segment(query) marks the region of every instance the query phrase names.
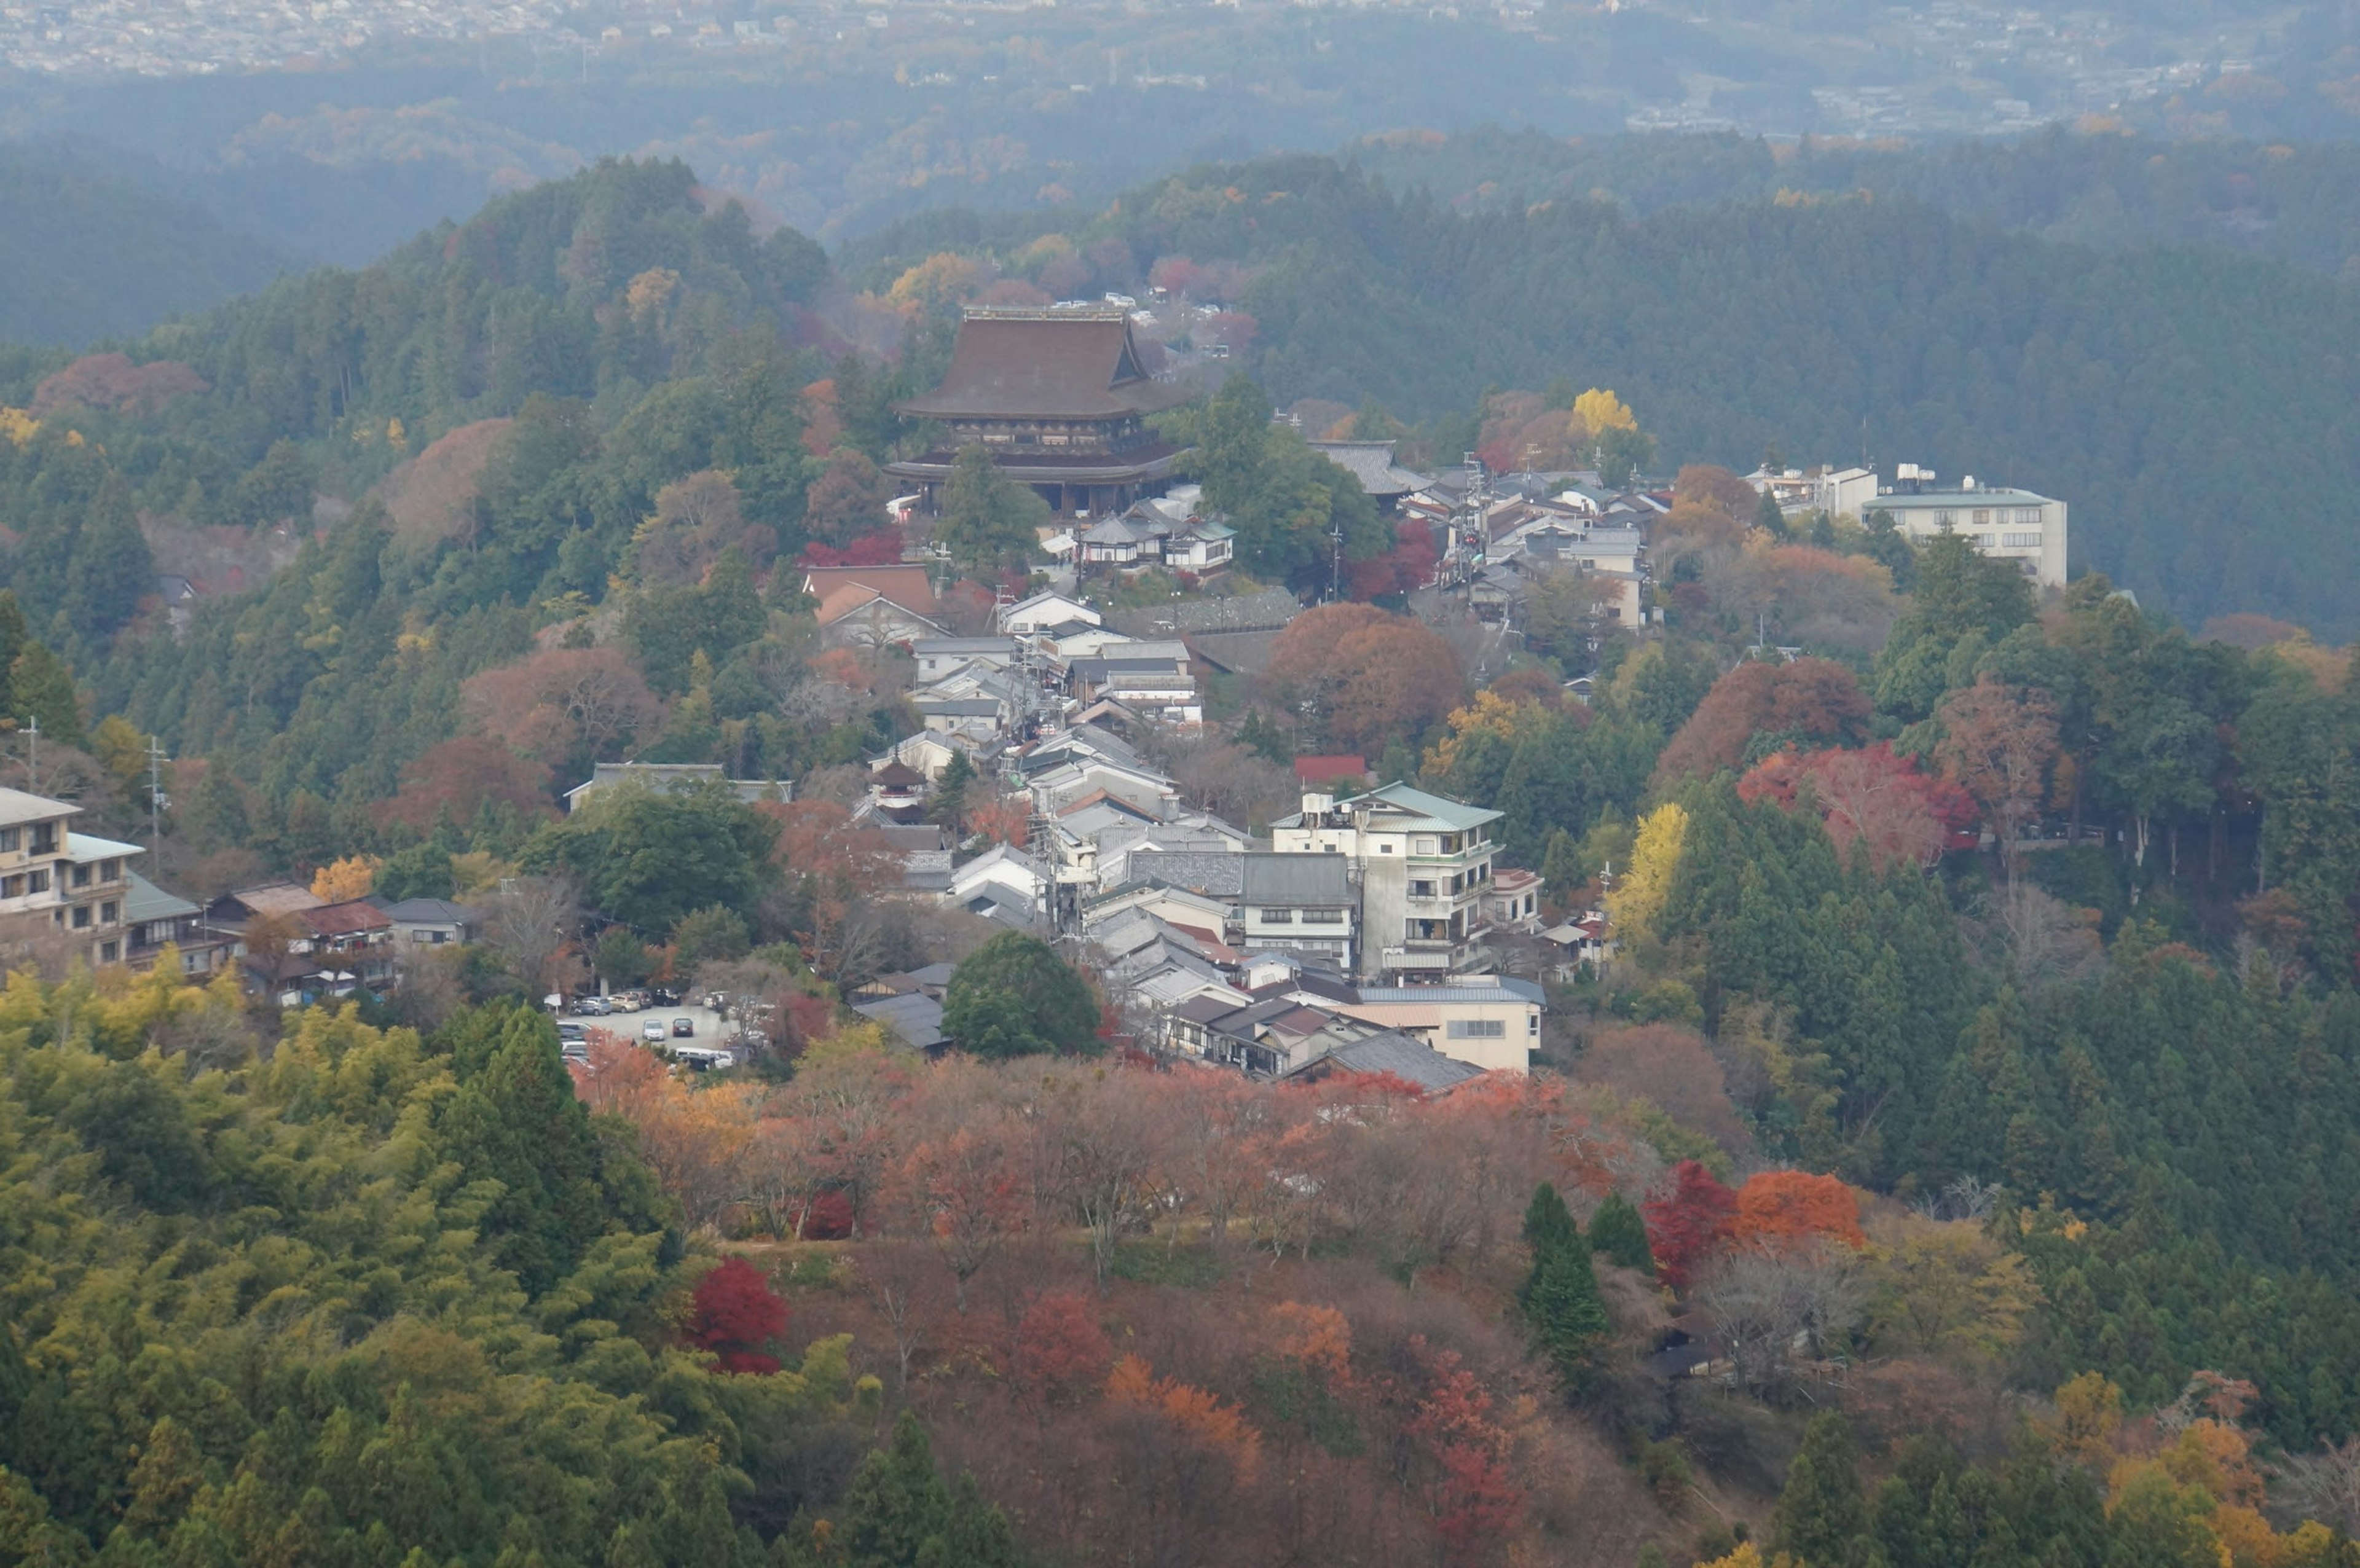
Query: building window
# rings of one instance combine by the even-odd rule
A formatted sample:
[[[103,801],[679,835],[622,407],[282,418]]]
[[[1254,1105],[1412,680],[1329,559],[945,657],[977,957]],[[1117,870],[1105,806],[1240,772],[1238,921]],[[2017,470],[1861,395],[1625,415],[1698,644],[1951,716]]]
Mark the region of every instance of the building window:
[[[2028,526],[2039,524],[2042,520],[2040,508],[2027,507],[2016,509],[2014,519],[2016,524]]]
[[[30,849],[33,854],[52,854],[57,846],[57,830],[55,824],[44,823],[37,825],[33,830]]]
[[[1536,1036],[1540,1033],[1540,1015],[1536,1012],[1532,1012],[1527,1014],[1528,1035]]]
[[[22,829],[16,827],[0,829],[0,853],[15,853],[20,850],[22,845]]]
[[[102,923],[110,925],[117,923],[119,916],[119,908],[117,903],[111,901],[101,904],[99,917]]]
[[[84,864],[75,864],[71,871],[71,886],[76,888],[89,887],[93,878],[93,867]]]
[[[1979,528],[1990,527],[1992,520],[1992,512],[1987,509],[1976,509],[1973,515],[1974,525]]]
[[[38,869],[27,873],[27,890],[35,894],[43,893],[50,890],[51,881],[51,873],[46,869]]]
[[[1393,853],[1393,845],[1390,842],[1380,844],[1380,854],[1390,855]]]
[[[2038,548],[2043,540],[2039,532],[2012,532],[2003,535],[2003,545],[2006,548]]]
[[[1505,1035],[1504,1020],[1494,1019],[1450,1019],[1446,1024],[1447,1038],[1456,1040],[1503,1039]]]
[[[1303,910],[1302,915],[1303,921],[1307,924],[1340,924],[1344,922],[1344,911],[1338,909],[1317,909]]]
[[[1412,898],[1431,898],[1437,896],[1437,884],[1430,880],[1412,880],[1409,885],[1409,893]]]
[[[1936,521],[1938,527],[1946,529],[1952,528],[1956,520],[1956,514],[1948,508],[1937,511]]]
[[[109,860],[102,863],[99,875],[101,882],[111,883],[121,880],[122,871],[122,863],[118,860]]]
[[[0,878],[0,897],[12,898],[21,897],[25,893],[27,879],[23,874],[17,874]]]
[[[100,962],[109,964],[118,962],[120,957],[120,943],[115,941],[109,941],[100,944]]]
[[[77,930],[88,929],[92,922],[92,912],[88,906],[75,906],[71,912],[71,926]]]
[[[1265,924],[1291,924],[1294,920],[1294,911],[1290,909],[1264,909],[1260,911],[1260,918]]]

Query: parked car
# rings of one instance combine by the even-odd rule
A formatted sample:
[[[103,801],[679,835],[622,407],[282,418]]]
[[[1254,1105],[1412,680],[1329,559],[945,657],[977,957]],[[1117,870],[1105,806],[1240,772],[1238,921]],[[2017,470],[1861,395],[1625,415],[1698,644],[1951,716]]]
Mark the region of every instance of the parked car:
[[[681,1065],[694,1072],[725,1070],[736,1065],[736,1057],[729,1051],[691,1047],[675,1051],[675,1058]]]
[[[670,1033],[661,1020],[651,1019],[641,1027],[639,1033],[643,1042],[661,1044],[667,1041]]]
[[[705,995],[702,999],[702,1006],[707,1010],[719,1013],[727,1009],[728,998],[726,993],[711,992]]]
[[[572,1009],[578,1017],[607,1017],[614,1011],[607,998],[593,995],[586,995],[576,999]]]
[[[586,1027],[581,1023],[570,1020],[562,1020],[555,1027],[562,1044],[586,1041]]]
[[[581,1042],[569,1042],[562,1046],[561,1060],[564,1062],[588,1066],[590,1060],[585,1044]]]
[[[690,1017],[674,1017],[671,1023],[671,1035],[674,1038],[694,1038],[695,1033],[694,1020]]]
[[[616,1013],[628,1013],[641,1010],[644,1005],[639,994],[631,991],[611,993],[607,1000]]]
[[[673,987],[650,987],[647,993],[651,1005],[661,1007],[676,1007],[682,1004],[682,995]]]

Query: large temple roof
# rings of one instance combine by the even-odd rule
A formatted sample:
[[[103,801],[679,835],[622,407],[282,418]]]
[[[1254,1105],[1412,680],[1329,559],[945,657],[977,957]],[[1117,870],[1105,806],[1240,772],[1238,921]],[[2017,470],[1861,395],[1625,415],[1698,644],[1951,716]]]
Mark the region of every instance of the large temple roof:
[[[948,371],[939,387],[899,405],[902,414],[923,419],[1112,419],[1154,412],[1187,400],[1189,389],[1152,380],[1142,370],[1126,310],[971,309],[961,322]]]

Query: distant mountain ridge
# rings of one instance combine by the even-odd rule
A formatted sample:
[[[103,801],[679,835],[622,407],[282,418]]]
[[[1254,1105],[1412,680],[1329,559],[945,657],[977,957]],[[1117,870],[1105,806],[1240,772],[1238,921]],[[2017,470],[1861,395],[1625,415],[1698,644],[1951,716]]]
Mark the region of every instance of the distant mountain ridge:
[[[0,146],[0,272],[9,282],[0,292],[0,338],[17,343],[74,346],[143,331],[159,320],[260,289],[303,260],[284,248],[232,229],[200,205],[126,182],[115,172],[63,146]]]

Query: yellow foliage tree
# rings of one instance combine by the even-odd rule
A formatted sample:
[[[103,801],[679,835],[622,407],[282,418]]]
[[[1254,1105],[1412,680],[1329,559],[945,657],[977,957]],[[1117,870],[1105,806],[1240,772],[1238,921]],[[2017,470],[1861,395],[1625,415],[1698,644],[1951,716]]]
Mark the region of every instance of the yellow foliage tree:
[[[1881,1343],[1927,1352],[1983,1357],[1999,1355],[2018,1342],[2042,1294],[2023,1257],[2006,1250],[1973,1222],[1939,1222],[1910,1214],[1897,1219],[1880,1219],[1874,1231],[1871,1256],[1872,1333]]]
[[[1575,419],[1593,437],[1601,435],[1610,429],[1636,430],[1639,426],[1632,410],[1610,389],[1591,388],[1575,397],[1572,412]]]
[[[1803,1562],[1786,1552],[1781,1552],[1765,1561],[1754,1542],[1741,1542],[1732,1553],[1707,1563],[1699,1563],[1696,1568],[1807,1568]]]
[[[1461,745],[1472,733],[1486,732],[1513,746],[1520,728],[1529,723],[1535,703],[1512,702],[1489,689],[1478,691],[1471,702],[1450,712],[1445,720],[1450,733],[1426,753],[1426,772],[1445,778],[1452,772]]]
[[[1634,840],[1631,866],[1608,898],[1609,912],[1618,929],[1626,938],[1652,932],[1665,905],[1684,849],[1688,815],[1677,803],[1666,802],[1642,819]]]
[[[2092,1467],[2109,1467],[2114,1457],[2114,1443],[2122,1426],[2121,1389],[2094,1370],[2078,1376],[2059,1388],[2054,1398],[2058,1419],[2047,1431],[2052,1443],[2063,1455]]]
[[[976,262],[950,252],[937,253],[902,273],[890,288],[887,299],[908,314],[928,313],[972,296],[982,278]]]
[[[13,444],[21,447],[30,442],[38,432],[41,424],[26,409],[13,407],[0,407],[0,439],[5,439]]]
[[[382,863],[378,856],[355,855],[341,858],[316,869],[311,888],[313,896],[331,903],[342,903],[366,898],[372,888],[375,872]]]
[[[629,318],[636,324],[646,325],[659,323],[667,306],[681,284],[680,273],[671,268],[657,267],[646,270],[631,278],[626,289],[625,303]]]

